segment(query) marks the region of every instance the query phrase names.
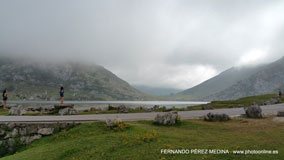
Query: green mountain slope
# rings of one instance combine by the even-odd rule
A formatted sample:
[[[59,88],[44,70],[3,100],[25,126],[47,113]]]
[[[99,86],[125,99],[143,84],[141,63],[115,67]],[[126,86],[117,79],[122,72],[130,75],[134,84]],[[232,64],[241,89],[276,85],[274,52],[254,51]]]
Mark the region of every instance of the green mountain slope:
[[[134,88],[124,81],[106,69],[101,66],[67,62],[61,63],[37,63],[25,60],[1,58],[0,63],[0,88],[8,88],[10,96],[10,99],[41,100],[54,100],[58,99],[59,86],[63,85],[65,89],[65,99],[72,100],[141,100],[148,97],[143,93]]]

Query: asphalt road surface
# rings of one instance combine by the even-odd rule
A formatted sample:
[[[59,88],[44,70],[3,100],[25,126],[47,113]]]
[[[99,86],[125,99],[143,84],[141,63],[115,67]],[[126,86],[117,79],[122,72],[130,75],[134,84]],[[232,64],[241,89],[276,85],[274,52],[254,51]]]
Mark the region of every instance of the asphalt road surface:
[[[85,115],[81,115],[59,116],[0,116],[0,123],[10,122],[33,123],[43,123],[50,122],[48,123],[69,122],[78,122],[101,121],[105,121],[106,119],[110,119],[119,118],[125,121],[130,121],[149,120],[153,120],[154,118],[159,112],[151,112],[149,113],[137,113],[115,114],[101,114]],[[188,111],[181,111],[177,113],[181,116],[181,119],[194,119],[199,118],[209,113],[209,112],[216,113],[223,113],[227,114],[232,117],[241,115],[245,113],[243,108],[233,108],[229,109],[220,109],[210,110]],[[284,111],[284,104],[276,104],[278,105],[273,105],[261,106],[264,115],[276,115],[278,111]]]

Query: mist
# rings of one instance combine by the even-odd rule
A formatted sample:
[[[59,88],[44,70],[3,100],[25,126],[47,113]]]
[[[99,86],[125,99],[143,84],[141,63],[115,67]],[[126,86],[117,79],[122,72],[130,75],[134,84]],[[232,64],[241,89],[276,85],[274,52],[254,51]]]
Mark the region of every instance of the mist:
[[[141,1],[135,0],[107,1],[99,0],[95,1],[89,0],[82,1],[70,0],[51,0],[47,1],[41,0],[1,0],[0,5],[0,55],[4,56],[22,58],[39,62],[52,62],[73,61],[85,63],[102,65],[131,84],[170,88],[187,89],[204,81],[233,66],[245,66],[271,62],[283,56],[284,24],[284,1],[276,0],[241,0],[237,1],[229,0],[206,0],[202,1],[192,0],[147,0]]]

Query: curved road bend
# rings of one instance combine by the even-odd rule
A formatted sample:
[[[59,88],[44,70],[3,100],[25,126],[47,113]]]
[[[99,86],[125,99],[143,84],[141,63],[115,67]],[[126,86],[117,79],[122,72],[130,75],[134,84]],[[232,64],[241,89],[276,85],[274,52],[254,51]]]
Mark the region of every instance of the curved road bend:
[[[151,120],[153,120],[157,113],[160,113],[158,112],[151,112],[149,113],[138,113],[116,114],[104,114],[82,115],[60,116],[0,116],[0,123],[9,122],[20,122],[24,123],[28,122],[33,123],[43,123],[47,122],[51,123],[64,122],[77,122],[100,121],[105,121],[106,119],[110,119],[119,118],[125,121]],[[209,110],[187,111],[180,111],[179,114],[181,117],[181,119],[193,119],[198,118],[207,114],[210,112],[215,113],[224,113],[229,115],[230,116],[237,116],[245,113],[243,108],[232,108],[230,109],[221,109]],[[279,104],[275,105],[261,106],[262,110],[265,115],[276,115],[278,111],[284,111],[284,104]]]

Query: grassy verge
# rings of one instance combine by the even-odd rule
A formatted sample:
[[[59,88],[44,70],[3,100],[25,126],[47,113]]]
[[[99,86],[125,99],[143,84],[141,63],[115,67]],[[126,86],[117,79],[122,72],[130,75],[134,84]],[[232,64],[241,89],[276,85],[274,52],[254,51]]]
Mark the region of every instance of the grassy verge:
[[[202,105],[198,105],[196,106],[190,107],[190,109],[195,110],[199,110],[205,107],[205,108],[209,106],[213,107],[214,109],[225,108],[233,108],[244,107],[249,106],[255,103],[261,105],[266,102],[271,100],[272,99],[278,98],[278,95],[274,94],[267,94],[263,95],[253,96],[241,98],[236,100],[220,101],[212,101],[211,103]],[[282,97],[281,100],[281,102],[284,102],[284,97]]]
[[[273,122],[271,118],[255,120],[251,119],[245,120],[233,120],[228,122],[222,123],[207,122],[200,120],[183,121],[181,125],[172,127],[156,126],[147,121],[135,122],[129,122],[130,128],[124,131],[114,131],[107,129],[103,123],[99,122],[82,124],[68,131],[57,134],[37,141],[13,155],[1,159],[6,160],[35,160],[39,159],[48,160],[70,160],[74,159],[78,160],[99,159],[131,160],[134,159],[142,160],[161,159],[182,159],[186,160],[191,159],[225,160],[238,159],[263,160],[270,159],[279,160],[284,158],[284,123],[279,123]],[[278,150],[279,154],[275,155],[236,155],[232,154],[224,155],[196,155],[192,154],[186,155],[165,155],[160,153],[162,149],[217,149],[240,150],[250,149],[259,150],[265,149],[270,150]]]
[[[4,110],[3,108],[0,108],[0,115],[7,115],[8,114],[8,110]]]

